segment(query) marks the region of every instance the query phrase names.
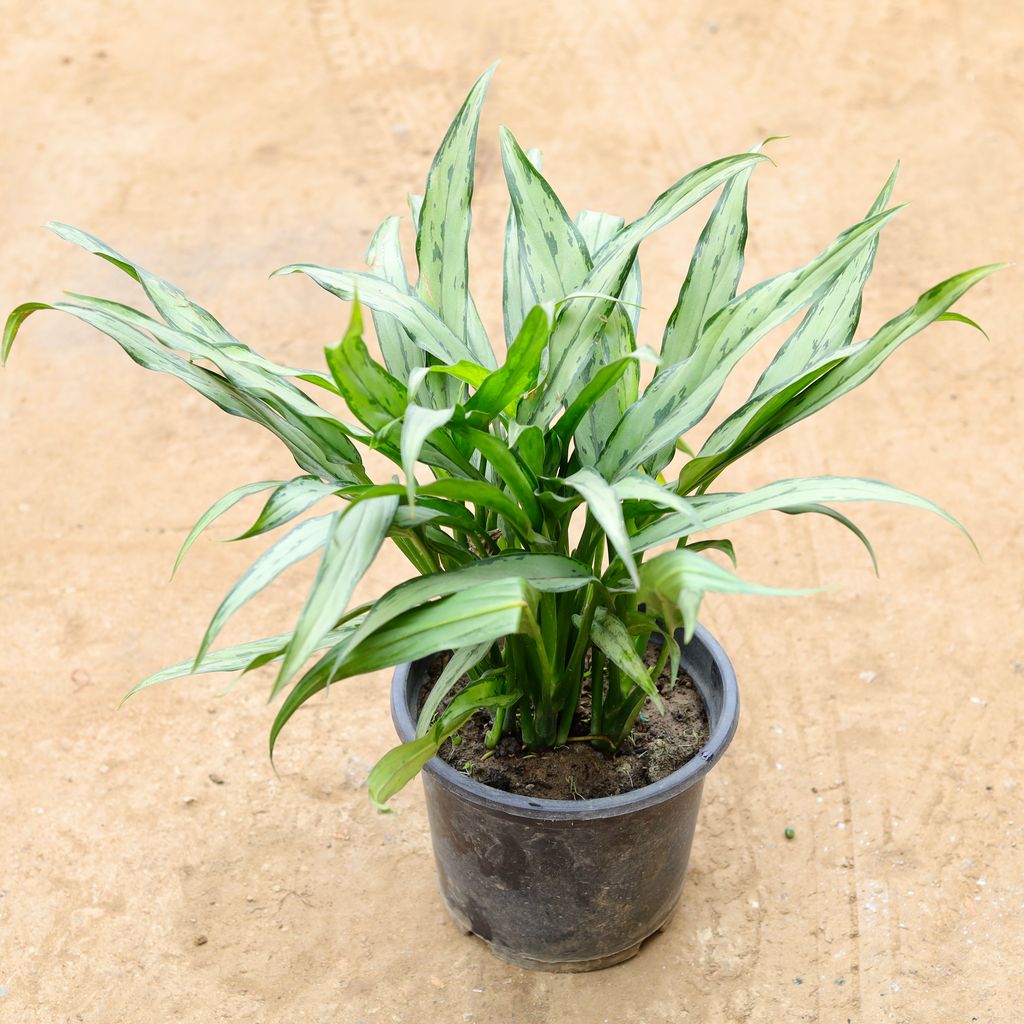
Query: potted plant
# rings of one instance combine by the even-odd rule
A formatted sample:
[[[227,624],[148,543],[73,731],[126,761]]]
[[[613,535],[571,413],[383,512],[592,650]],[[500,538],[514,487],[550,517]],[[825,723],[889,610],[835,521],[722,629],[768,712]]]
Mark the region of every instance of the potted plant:
[[[292,479],[243,484],[215,502],[190,531],[177,561],[218,517],[250,494],[270,492],[246,538],[289,527],[228,592],[192,659],[148,677],[130,692],[192,673],[242,671],[277,663],[271,696],[285,694],[269,734],[271,754],[283,727],[303,703],[344,678],[393,666],[392,713],[401,741],[370,773],[370,796],[381,805],[422,769],[443,897],[456,920],[516,964],[555,970],[586,970],[624,960],[667,920],[680,893],[705,775],[734,735],[738,711],[736,682],[725,652],[697,621],[704,593],[794,594],[745,582],[720,563],[736,557],[721,528],[763,510],[827,515],[854,532],[875,558],[865,534],[832,504],[851,501],[897,502],[951,517],[929,501],[875,480],[833,477],[781,480],[741,494],[713,488],[721,472],[759,444],[858,386],[903,342],[936,320],[972,321],[949,307],[997,266],[966,271],[937,285],[863,341],[853,341],[881,230],[900,209],[888,207],[895,171],[865,215],[805,265],[737,293],[743,263],[748,179],[765,158],[759,148],[711,162],[676,181],[635,221],[588,211],[571,218],[540,171],[540,158],[501,129],[501,155],[511,200],[504,247],[504,357],[497,359],[468,288],[468,257],[477,127],[490,70],[474,85],[433,159],[423,197],[410,197],[419,279],[409,280],[394,216],[375,232],[362,272],[295,263],[277,273],[302,273],[352,305],[348,330],[326,353],[327,372],[282,366],[258,354],[173,286],[81,230],[55,223],[53,231],[114,264],[141,284],[157,315],[86,294],[19,306],[9,316],[3,342],[4,361],[26,316],[44,308],[64,311],[108,334],[141,366],[177,377],[232,415],[248,418],[274,433],[292,452],[301,474]],[[657,352],[637,344],[641,289],[637,253],[641,241],[719,188]],[[292,632],[218,650],[213,644],[228,618],[287,567],[318,554],[320,565]],[[765,334],[799,314],[803,316],[744,402],[694,452],[684,440],[710,410],[732,368]],[[368,604],[351,606],[355,587],[389,538],[410,562],[414,576]],[[360,453],[380,451],[396,468],[391,479],[371,480]],[[373,358],[363,338],[362,306],[371,311],[381,359]]]

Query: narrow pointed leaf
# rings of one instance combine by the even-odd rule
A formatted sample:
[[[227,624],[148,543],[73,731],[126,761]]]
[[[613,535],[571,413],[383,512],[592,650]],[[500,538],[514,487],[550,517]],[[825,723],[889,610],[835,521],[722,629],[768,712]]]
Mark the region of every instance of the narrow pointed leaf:
[[[559,299],[581,287],[592,266],[586,245],[578,229],[546,180],[519,145],[510,131],[503,127],[500,132],[503,168],[515,215],[519,241],[521,266],[528,280],[531,294],[539,302]]]
[[[235,645],[208,652],[198,665],[190,658],[155,672],[132,687],[121,700],[121,704],[143,689],[165,682],[200,674],[248,671],[256,661],[267,664],[283,657],[292,634],[284,633],[278,635]],[[354,619],[324,635],[318,643],[318,649],[323,650],[334,646],[358,628],[362,619]]]
[[[503,305],[504,327],[506,346],[510,346],[518,334],[528,311],[540,302],[540,298],[534,292],[523,267],[518,224],[514,204],[510,203],[504,236],[503,263]],[[540,149],[526,149],[527,160],[540,172],[542,164]]]
[[[274,686],[272,696],[280,691],[314,650],[321,639],[343,615],[357,585],[375,558],[389,530],[398,501],[393,497],[382,497],[360,502],[334,515],[321,563],[295,627],[294,632]]]
[[[377,337],[385,364],[390,373],[400,380],[407,380],[414,369],[425,366],[426,352],[414,343],[402,323],[392,315],[373,308],[372,313]],[[399,236],[400,219],[392,216],[382,223],[373,237],[366,254],[366,261],[370,266],[371,272],[406,294],[413,294],[413,289],[409,282],[401,252]]]
[[[469,349],[464,340],[454,334],[451,330],[423,300],[368,272],[349,271],[310,264],[291,264],[274,272],[273,276],[301,273],[309,277],[322,288],[334,295],[347,301],[356,299],[373,310],[388,314],[404,327],[412,341],[426,352],[445,363],[455,363],[462,360],[479,363],[479,357]]]
[[[647,214],[621,229],[602,249],[580,290],[615,296],[620,295],[635,258],[637,248],[646,237],[665,226],[734,175],[765,159],[761,154],[741,154],[716,161],[686,175],[655,200]],[[594,339],[613,305],[606,300],[575,301],[562,309],[556,322],[550,346],[551,366],[541,394],[529,409],[529,423],[547,423],[567,395],[588,355]]]
[[[811,306],[797,329],[781,348],[760,378],[751,395],[753,399],[789,383],[831,354],[851,343],[859,322],[864,288],[873,269],[879,242],[878,235],[851,261],[819,299]],[[891,196],[898,171],[897,164],[868,212],[868,217],[882,214]]]
[[[690,498],[701,518],[704,529],[711,529],[763,511],[782,511],[806,505],[853,501],[881,502],[906,505],[934,513],[958,528],[969,537],[962,524],[936,504],[922,497],[877,480],[847,477],[822,476],[778,481],[748,492],[707,494]],[[698,529],[689,516],[673,513],[640,531],[631,540],[633,550],[638,552],[692,533]]]
[[[754,167],[750,166],[727,181],[706,223],[696,245],[687,274],[664,332],[661,353],[664,367],[683,361],[695,353],[704,326],[709,319],[735,297],[743,268],[748,225],[747,218],[747,197],[749,183]]]
[[[664,706],[655,684],[651,678],[649,669],[637,652],[630,636],[622,620],[610,613],[604,607],[599,607],[595,612],[590,632],[591,640],[605,655],[616,666],[651,699],[660,712],[664,712]]]
[[[471,308],[468,286],[468,254],[477,134],[481,107],[494,69],[493,65],[474,85],[437,151],[429,172],[418,220],[416,251],[420,271],[419,294],[456,336],[470,339],[475,360],[485,366],[494,367],[494,358],[486,338],[480,340],[479,318]],[[477,330],[469,331],[471,311],[477,326]]]
[[[245,539],[271,531],[299,516],[325,497],[338,492],[339,488],[337,482],[331,481],[326,482],[311,476],[302,476],[286,482],[275,482],[280,484],[267,501],[253,525],[233,540]]]
[[[433,722],[436,712],[451,691],[465,675],[477,666],[485,657],[493,645],[489,641],[454,651],[423,703],[417,720],[416,731],[418,737],[424,736]]]
[[[285,699],[272,726],[269,742],[271,757],[281,729],[301,705],[331,682],[428,656],[439,651],[493,641],[526,628],[536,629],[532,611],[536,606],[537,594],[526,580],[504,579],[473,587],[401,615],[371,636],[340,661],[329,652],[298,681]]]
[[[642,564],[638,598],[672,631],[680,621],[684,629],[684,639],[688,643],[695,631],[700,597],[706,591],[763,596],[801,596],[816,592],[814,588],[808,589],[784,589],[754,584],[743,580],[719,565],[687,548],[679,548],[664,553]]]
[[[235,488],[220,498],[209,507],[196,522],[185,539],[175,559],[171,574],[172,578],[195,541],[208,526],[247,496],[281,486],[285,481],[277,480],[269,480],[241,485]]]
[[[205,634],[193,663],[197,666],[201,664],[214,640],[230,617],[249,600],[262,590],[287,568],[309,556],[322,547],[329,537],[332,523],[332,516],[324,516],[302,522],[265,552],[234,585],[217,609]]]
[[[521,396],[535,387],[539,376],[542,358],[550,333],[550,320],[547,311],[542,306],[535,306],[528,314],[518,335],[508,350],[505,363],[486,377],[465,404],[466,413],[478,413],[488,422],[496,417],[507,407],[518,401]]]
[[[428,409],[415,404],[409,404],[405,410],[401,428],[400,450],[409,505],[415,505],[416,486],[415,467],[425,443],[432,433],[449,422],[456,411],[452,408],[438,409]]]
[[[696,351],[689,358],[662,371],[618,424],[597,466],[605,476],[616,479],[674,441],[701,420],[712,405],[733,366],[763,336],[807,305],[877,234],[896,213],[898,208],[867,219],[842,233],[826,250],[805,266],[752,287],[724,307],[705,325]]]
[[[504,682],[500,680],[487,680],[467,687],[456,696],[440,718],[425,735],[393,748],[381,758],[370,772],[368,783],[371,800],[379,807],[383,807],[389,799],[405,786],[438,751],[444,742],[462,728],[477,711],[483,708],[510,707],[521,697],[518,691],[510,693],[503,692]]]
[[[583,469],[565,479],[564,483],[582,496],[590,512],[603,530],[613,548],[621,559],[635,586],[638,582],[637,566],[630,547],[630,542],[624,522],[620,500],[611,486],[595,470]]]

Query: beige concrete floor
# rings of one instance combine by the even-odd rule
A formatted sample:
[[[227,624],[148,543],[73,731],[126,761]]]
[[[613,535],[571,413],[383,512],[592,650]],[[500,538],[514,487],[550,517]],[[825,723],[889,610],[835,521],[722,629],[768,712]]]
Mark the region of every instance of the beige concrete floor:
[[[741,488],[781,476],[827,472],[877,476],[929,494],[968,522],[984,559],[939,520],[886,508],[858,511],[883,560],[879,582],[853,539],[829,523],[764,516],[733,531],[747,577],[841,588],[802,602],[708,601],[707,620],[732,652],[743,686],[744,716],[730,755],[710,778],[682,909],[668,930],[631,963],[595,976],[536,976],[502,965],[449,924],[437,898],[418,783],[380,817],[363,796],[367,767],[391,742],[385,673],[341,687],[309,706],[283,737],[277,779],[265,759],[267,678],[250,678],[223,700],[209,678],[154,690],[115,713],[116,700],[138,676],[191,652],[221,594],[258,549],[203,540],[172,587],[167,572],[185,530],[212,499],[236,483],[291,473],[289,460],[252,426],[225,417],[177,384],[140,371],[106,340],[51,314],[29,323],[0,382],[3,601],[0,754],[0,1020],[9,1022],[546,1022],[877,1021],[1014,1022],[1024,991],[1021,740],[1024,715],[1021,348],[1017,270],[985,282],[961,307],[988,327],[991,342],[958,325],[937,325],[840,406],[771,443],[722,483]],[[505,210],[494,134],[500,122],[545,151],[546,169],[571,210],[586,205],[634,216],[680,172],[779,132],[790,135],[752,185],[748,282],[801,263],[865,210],[897,156],[904,162],[896,198],[914,203],[887,231],[864,318],[874,326],[957,269],[1020,255],[1024,171],[1024,18],[1006,2],[582,3],[231,3],[11,2],[3,6],[0,298],[5,306],[70,290],[129,296],[116,271],[52,238],[38,226],[52,217],[84,226],[180,284],[244,338],[282,361],[313,362],[343,324],[344,307],[299,278],[266,281],[269,270],[296,259],[357,267],[372,227],[420,186],[432,151],[476,72],[504,57],[483,121],[476,208],[475,291],[490,326],[500,324],[500,236]],[[701,221],[699,213],[645,247],[647,341],[656,343]],[[232,638],[280,631],[296,615],[306,579],[299,571],[268,591],[231,629]],[[397,553],[381,562],[364,590],[377,593],[405,572]],[[726,392],[735,401],[758,367],[750,366]]]

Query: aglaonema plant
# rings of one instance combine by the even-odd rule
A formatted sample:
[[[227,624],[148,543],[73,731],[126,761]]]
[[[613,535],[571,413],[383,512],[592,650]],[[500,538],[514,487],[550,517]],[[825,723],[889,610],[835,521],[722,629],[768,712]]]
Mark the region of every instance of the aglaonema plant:
[[[866,536],[833,503],[876,500],[914,506],[956,521],[927,499],[874,480],[828,476],[776,481],[743,493],[711,489],[724,469],[771,437],[865,382],[902,343],[938,319],[973,322],[949,308],[998,264],[966,271],[938,284],[862,341],[854,338],[881,231],[900,209],[889,205],[895,171],[865,214],[806,264],[738,292],[746,242],[748,180],[765,158],[759,148],[711,162],[676,181],[635,221],[585,210],[572,219],[541,172],[539,154],[524,152],[508,129],[501,130],[502,162],[511,200],[504,240],[504,358],[498,362],[468,287],[468,253],[478,122],[490,70],[473,87],[434,157],[423,196],[410,198],[419,278],[413,283],[402,260],[397,216],[378,227],[361,272],[294,263],[276,273],[302,273],[353,307],[342,342],[325,350],[327,373],[277,365],[240,341],[179,290],[82,230],[54,223],[55,233],[112,263],[140,283],[157,315],[87,294],[17,307],[6,322],[4,360],[24,319],[39,309],[60,309],[108,334],[140,366],[177,377],[224,410],[268,428],[289,448],[302,475],[241,485],[214,503],[186,537],[178,561],[212,522],[250,494],[270,493],[246,538],[291,526],[234,585],[216,611],[194,658],[148,677],[130,692],[192,673],[238,671],[278,663],[271,696],[286,694],[271,728],[271,755],[282,728],[301,705],[334,682],[441,652],[453,652],[419,714],[418,738],[389,752],[370,773],[371,797],[384,803],[476,713],[489,714],[488,746],[511,732],[532,752],[586,739],[608,753],[618,749],[647,701],[660,705],[656,682],[667,664],[674,678],[681,655],[674,632],[692,635],[704,593],[795,594],[746,582],[707,555],[710,548],[736,561],[722,528],[763,510],[827,515],[853,531],[875,557]],[[719,189],[657,351],[637,345],[641,289],[637,252],[641,242]],[[292,632],[216,650],[213,645],[231,615],[290,566],[320,553],[319,567]],[[802,320],[774,356],[747,399],[693,452],[683,440],[707,415],[734,366],[769,332],[802,313]],[[416,575],[368,604],[351,607],[355,588],[389,538],[407,558]],[[373,449],[394,463],[394,477],[372,481],[360,452]],[[370,309],[382,363],[364,343],[361,307]],[[589,697],[589,726],[575,736],[583,694]],[[664,638],[654,665],[643,657],[654,634]],[[651,382],[641,388],[640,362],[652,364]]]

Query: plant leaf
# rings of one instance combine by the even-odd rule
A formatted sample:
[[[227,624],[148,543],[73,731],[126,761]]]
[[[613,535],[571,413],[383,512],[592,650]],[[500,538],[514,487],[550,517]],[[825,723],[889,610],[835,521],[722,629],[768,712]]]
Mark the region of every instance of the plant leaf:
[[[783,589],[748,583],[717,564],[687,548],[678,548],[663,553],[642,564],[640,570],[641,582],[637,596],[655,616],[665,622],[668,632],[674,632],[680,623],[684,626],[684,642],[689,642],[696,628],[697,614],[701,596],[707,591],[764,596],[800,596],[816,592],[816,588],[808,589]]]
[[[309,277],[323,289],[346,301],[358,300],[373,310],[388,314],[404,327],[412,341],[426,352],[445,363],[453,364],[463,360],[474,363],[480,361],[463,340],[452,331],[422,299],[408,293],[372,273],[330,268],[313,264],[291,264],[277,270],[271,276],[301,273]]]
[[[810,504],[852,501],[874,501],[906,505],[932,512],[954,525],[969,537],[963,526],[951,515],[929,500],[877,480],[847,477],[822,476],[778,481],[748,492],[707,494],[690,499],[704,522],[700,529],[710,529],[767,510],[783,511]],[[631,539],[632,549],[637,552],[690,534],[698,529],[691,518],[674,512],[640,531]]]
[[[390,373],[400,380],[408,380],[413,370],[424,366],[426,362],[426,352],[414,343],[400,321],[390,314],[374,309],[372,313],[375,330],[385,364]],[[366,260],[372,273],[407,294],[415,294],[409,282],[401,251],[399,234],[400,218],[392,216],[384,220],[373,237],[366,254]]]
[[[437,151],[429,172],[418,220],[416,251],[420,272],[419,293],[457,337],[469,339],[475,361],[487,367],[495,367],[494,356],[485,336],[480,338],[479,318],[471,304],[468,286],[468,244],[470,231],[476,145],[480,111],[494,69],[493,65],[475,83]],[[469,330],[471,312],[477,329]]]
[[[269,480],[245,484],[235,488],[214,502],[200,517],[190,531],[178,552],[171,573],[173,577],[185,556],[201,533],[218,518],[246,497],[285,484],[280,480]]]
[[[619,498],[611,486],[594,470],[584,468],[565,479],[564,483],[582,496],[595,520],[599,523],[613,548],[621,559],[635,586],[639,583],[636,563],[632,553]]]
[[[479,413],[487,423],[493,420],[504,409],[517,401],[521,395],[535,387],[539,376],[541,361],[550,333],[550,320],[547,311],[541,306],[535,306],[528,314],[516,338],[509,348],[505,363],[486,377],[465,404],[466,413]]]
[[[410,404],[406,407],[402,423],[400,447],[403,470],[405,475],[407,498],[410,506],[415,505],[416,486],[415,467],[425,443],[432,433],[449,422],[454,414],[454,408],[428,409],[415,404]]]
[[[742,274],[748,226],[747,217],[747,200],[749,181],[754,169],[752,164],[727,181],[700,235],[676,303],[665,327],[661,350],[664,367],[687,359],[696,352],[700,337],[707,320],[734,298]],[[759,152],[760,146],[751,151]]]
[[[302,677],[288,694],[272,725],[269,744],[271,757],[280,731],[300,705],[331,682],[421,658],[440,651],[487,642],[536,626],[533,616],[538,594],[524,579],[501,579],[467,589],[400,615],[357,646],[350,654],[339,660],[329,652]]]
[[[479,709],[487,707],[509,707],[519,699],[520,692],[504,693],[504,681],[491,679],[468,686],[456,696],[440,718],[425,735],[393,748],[380,759],[371,771],[368,780],[370,798],[378,808],[383,808],[387,800],[405,786],[439,750],[443,743],[466,724]]]
[[[288,643],[292,636],[291,632],[234,645],[207,653],[198,667],[192,657],[152,674],[133,686],[121,700],[122,704],[139,691],[161,683],[198,674],[244,671],[248,671],[256,661],[266,664],[283,657]],[[358,618],[350,621],[324,635],[318,643],[318,649],[326,649],[334,646],[356,629],[362,620]]]
[[[397,497],[380,497],[359,502],[334,515],[321,563],[297,622],[271,695],[277,694],[316,648],[319,642],[345,612],[355,588],[375,558],[390,528],[398,501]]]
[[[586,245],[578,229],[546,180],[519,145],[508,128],[502,127],[500,132],[503,167],[518,230],[520,266],[528,281],[531,297],[537,302],[557,300],[577,290],[585,280],[591,268],[591,262]]]
[[[243,533],[232,539],[242,540],[268,532],[290,521],[310,508],[323,498],[338,492],[339,486],[336,481],[325,482],[311,476],[302,476],[286,482],[277,480],[278,486],[268,499],[255,522]]]
[[[325,349],[325,356],[330,371],[352,414],[373,431],[379,431],[403,416],[408,400],[404,385],[376,363],[370,356],[362,337],[362,320],[359,301],[354,301],[350,322],[342,341],[337,346]]]
[[[733,366],[762,337],[810,302],[877,234],[896,213],[898,208],[865,220],[846,231],[806,266],[753,286],[721,309],[704,327],[696,352],[689,358],[663,370],[621,420],[597,464],[603,475],[613,479],[625,474],[668,445],[701,420],[713,403]]]
[[[441,673],[424,700],[417,721],[416,732],[418,737],[424,736],[432,724],[434,716],[444,699],[461,679],[465,675],[479,664],[485,658],[492,645],[490,641],[454,651]]]
[[[229,618],[243,605],[263,589],[287,568],[310,555],[324,545],[331,532],[333,516],[322,516],[302,522],[261,555],[231,589],[217,609],[203,638],[192,665],[197,666],[201,664],[214,640]]]
[[[595,612],[590,633],[591,640],[631,681],[647,694],[660,712],[664,712],[664,707],[656,686],[650,675],[650,671],[638,654],[623,621],[600,606]]]
[[[614,296],[620,294],[635,258],[637,248],[644,239],[669,223],[734,175],[766,158],[759,154],[740,154],[716,161],[686,175],[658,197],[645,215],[622,228],[601,250],[590,273],[579,290]],[[578,300],[563,306],[556,320],[550,344],[550,367],[537,400],[531,403],[526,417],[527,423],[547,424],[570,391],[593,346],[593,340],[614,304],[602,299],[587,300]]]

